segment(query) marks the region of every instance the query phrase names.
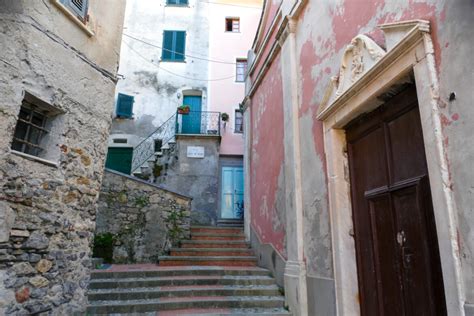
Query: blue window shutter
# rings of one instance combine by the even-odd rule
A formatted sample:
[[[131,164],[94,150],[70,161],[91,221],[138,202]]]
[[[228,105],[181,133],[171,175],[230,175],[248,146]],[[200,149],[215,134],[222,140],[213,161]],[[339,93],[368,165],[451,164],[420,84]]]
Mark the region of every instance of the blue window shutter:
[[[164,31],[163,38],[162,60],[181,61],[185,60],[185,49],[186,31]]]
[[[163,39],[162,60],[170,60],[172,59],[173,47],[173,36],[174,32],[172,31],[164,31],[163,38]]]
[[[131,118],[133,115],[133,108],[134,98],[135,97],[124,94],[119,93],[118,96],[117,100],[116,115],[119,117]]]
[[[169,5],[174,5],[178,4],[178,1],[180,0],[167,0],[166,4],[167,3]]]
[[[80,19],[84,21],[87,15],[88,5],[88,0],[60,0],[60,2],[68,8],[73,13]]]
[[[180,32],[174,32],[176,33],[175,40],[175,60],[184,60],[185,58],[185,46],[186,32],[182,31],[178,31]]]
[[[180,5],[187,5],[188,4],[188,0],[177,0],[177,3]]]

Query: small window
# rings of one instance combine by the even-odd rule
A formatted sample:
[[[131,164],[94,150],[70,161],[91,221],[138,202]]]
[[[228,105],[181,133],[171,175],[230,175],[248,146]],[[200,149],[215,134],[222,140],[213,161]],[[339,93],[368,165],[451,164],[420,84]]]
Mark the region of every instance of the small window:
[[[246,75],[247,71],[247,60],[245,59],[237,59],[236,62],[236,82],[244,82],[245,80]]]
[[[187,6],[188,4],[188,0],[166,0],[166,5],[169,6]]]
[[[226,18],[225,23],[226,21],[226,32],[240,32],[240,19],[238,18]]]
[[[85,23],[87,19],[88,1],[89,0],[60,0],[61,3],[65,6],[75,15],[83,22]]]
[[[164,31],[163,39],[162,58],[163,61],[185,61],[185,47],[186,31]]]
[[[122,138],[115,138],[117,139],[113,139],[113,143],[126,144],[127,144],[128,140],[125,138],[126,139]]]
[[[234,124],[235,122],[234,131],[236,133],[243,133],[243,115],[241,111],[239,110],[235,110]]]
[[[41,100],[26,92],[20,110],[11,145],[11,149],[15,151],[43,158],[50,159],[57,158],[55,153],[52,150],[53,146],[59,142],[59,138],[57,134],[59,120],[57,118],[61,111]],[[51,128],[56,129],[55,135],[51,132]]]
[[[133,109],[134,97],[126,94],[119,93],[118,95],[116,109],[116,113],[117,117],[122,118],[132,118],[133,116]]]

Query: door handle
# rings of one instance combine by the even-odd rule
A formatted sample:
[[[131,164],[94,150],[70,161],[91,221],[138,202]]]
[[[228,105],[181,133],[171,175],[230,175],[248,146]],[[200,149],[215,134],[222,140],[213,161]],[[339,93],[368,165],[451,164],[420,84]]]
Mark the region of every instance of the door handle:
[[[397,238],[397,244],[398,242],[399,246],[403,246],[406,240],[405,232],[403,230],[397,233],[397,235],[396,240]]]

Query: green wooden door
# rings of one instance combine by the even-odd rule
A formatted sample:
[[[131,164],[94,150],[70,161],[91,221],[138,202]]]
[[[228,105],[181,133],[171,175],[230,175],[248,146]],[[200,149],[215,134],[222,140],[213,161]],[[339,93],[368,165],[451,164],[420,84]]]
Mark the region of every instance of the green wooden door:
[[[106,162],[106,168],[110,169],[127,174],[131,174],[131,168],[133,152],[133,147],[109,147],[108,150]]]

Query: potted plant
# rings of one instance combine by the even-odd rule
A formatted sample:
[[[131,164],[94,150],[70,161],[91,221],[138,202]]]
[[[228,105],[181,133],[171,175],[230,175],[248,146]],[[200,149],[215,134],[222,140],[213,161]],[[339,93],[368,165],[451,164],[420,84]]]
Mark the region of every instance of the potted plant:
[[[229,114],[228,114],[224,112],[224,113],[221,114],[221,118],[223,122],[227,122],[229,119]]]
[[[190,110],[190,107],[187,105],[182,105],[177,108],[178,114],[189,114]]]

